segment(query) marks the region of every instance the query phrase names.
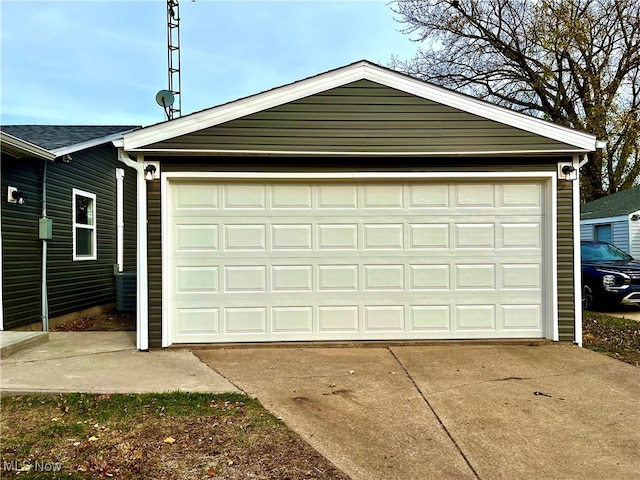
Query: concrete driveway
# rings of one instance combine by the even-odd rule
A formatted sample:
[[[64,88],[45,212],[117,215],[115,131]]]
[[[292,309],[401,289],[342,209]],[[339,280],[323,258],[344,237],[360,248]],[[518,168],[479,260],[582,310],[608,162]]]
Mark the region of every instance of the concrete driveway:
[[[199,358],[281,418],[314,447],[354,479],[573,479],[640,478],[640,369],[587,350],[566,344],[534,345],[456,345],[373,348],[262,348],[203,350],[194,352]]]

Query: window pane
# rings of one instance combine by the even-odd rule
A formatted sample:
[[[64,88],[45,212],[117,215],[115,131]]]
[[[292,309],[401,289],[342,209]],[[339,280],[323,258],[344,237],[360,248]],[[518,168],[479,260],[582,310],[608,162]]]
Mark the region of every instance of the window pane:
[[[80,228],[76,228],[76,256],[93,256],[93,230],[89,229]]]
[[[93,199],[79,195],[76,195],[76,218],[75,220],[77,224],[92,225],[94,220],[93,207]]]

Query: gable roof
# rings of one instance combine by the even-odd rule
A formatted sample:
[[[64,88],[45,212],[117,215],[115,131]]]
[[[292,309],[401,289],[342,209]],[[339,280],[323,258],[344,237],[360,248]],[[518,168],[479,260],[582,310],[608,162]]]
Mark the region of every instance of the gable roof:
[[[581,208],[581,220],[588,220],[626,215],[640,210],[640,185],[621,191],[609,196],[601,198],[585,204]]]
[[[128,151],[153,151],[153,144],[199,131],[307,97],[362,80],[367,80],[486,119],[560,142],[566,147],[558,152],[586,153],[602,147],[601,143],[592,135],[563,127],[431,84],[363,60],[343,67],[215,107],[137,130],[124,135],[124,148]]]
[[[121,137],[123,133],[140,127],[134,126],[81,126],[59,125],[2,125],[0,129],[3,133],[37,147],[54,155],[54,158],[106,143]]]

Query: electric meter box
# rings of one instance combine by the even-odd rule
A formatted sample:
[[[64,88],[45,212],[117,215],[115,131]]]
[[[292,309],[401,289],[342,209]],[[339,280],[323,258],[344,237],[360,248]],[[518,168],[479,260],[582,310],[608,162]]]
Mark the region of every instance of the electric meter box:
[[[48,240],[52,239],[52,219],[48,218],[39,218],[39,239],[44,240]]]

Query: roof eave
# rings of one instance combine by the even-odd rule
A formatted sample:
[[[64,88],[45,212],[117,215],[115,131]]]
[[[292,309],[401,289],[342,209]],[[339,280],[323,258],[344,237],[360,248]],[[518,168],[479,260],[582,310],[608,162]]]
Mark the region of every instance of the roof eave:
[[[53,161],[58,155],[53,152],[9,134],[5,132],[0,131],[0,143],[5,144],[10,147],[10,151],[7,149],[7,153],[18,158],[27,157],[31,157],[43,160]]]
[[[389,151],[336,151],[286,150],[248,150],[200,149],[170,148],[142,148],[127,149],[127,153],[136,153],[151,154],[163,156],[195,155],[210,156],[236,156],[249,155],[268,156],[273,155],[288,156],[304,156],[309,157],[313,156],[328,157],[367,156],[412,157],[418,156],[427,157],[483,157],[487,156],[498,157],[533,156],[541,154],[550,155],[565,155],[587,153],[586,150],[568,148],[568,149],[532,150],[523,149],[487,151],[475,151],[471,150],[465,151],[401,151],[397,152]]]
[[[51,150],[58,157],[74,153],[94,147],[120,140],[122,139],[124,134],[133,130],[130,129],[112,134],[71,145]]]

